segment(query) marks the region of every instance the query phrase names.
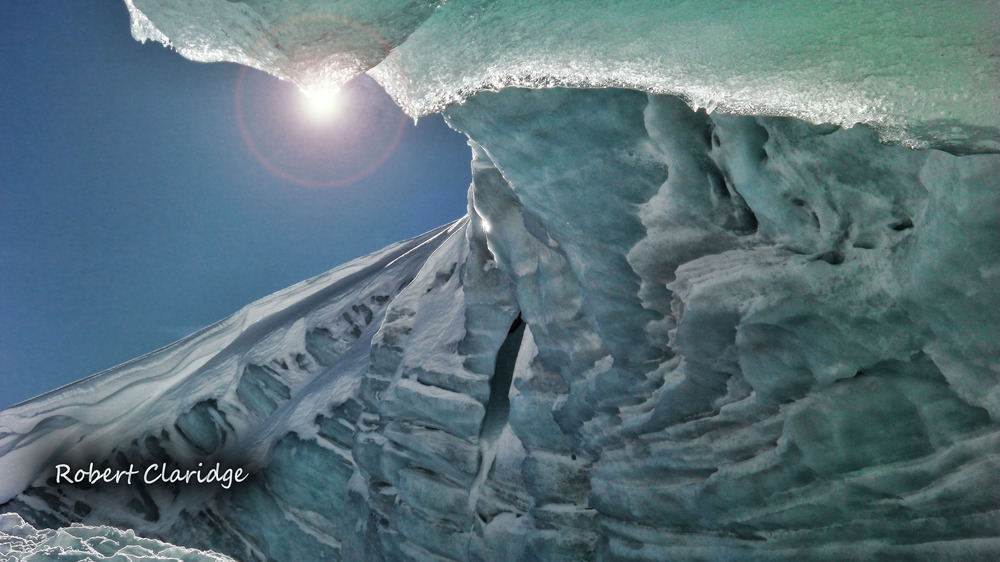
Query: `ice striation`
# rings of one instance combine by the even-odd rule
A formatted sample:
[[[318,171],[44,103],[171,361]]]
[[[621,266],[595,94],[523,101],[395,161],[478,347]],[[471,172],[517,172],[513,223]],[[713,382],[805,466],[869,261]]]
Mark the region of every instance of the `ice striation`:
[[[802,18],[784,24],[773,11],[718,2],[714,12],[680,3],[618,7],[582,3],[577,14],[545,4],[457,2],[388,4],[368,13],[349,1],[332,19],[354,29],[382,27],[392,50],[379,56],[312,27],[322,3],[207,2],[194,5],[132,0],[134,32],[173,43],[183,54],[217,61],[235,55],[290,79],[338,79],[317,52],[351,59],[338,68],[346,75],[368,67],[414,113],[443,108],[449,124],[469,136],[473,171],[468,217],[275,294],[172,346],[0,412],[1,509],[39,528],[112,525],[188,547],[220,551],[239,560],[991,560],[1000,548],[1000,173],[995,108],[996,37],[978,34],[996,15],[995,6],[973,2],[939,13],[935,3],[824,5],[792,1]],[[54,485],[54,464],[107,466],[215,463],[247,467],[252,479],[231,489],[183,485]],[[850,38],[868,29],[885,32],[868,39],[871,59],[896,71],[870,79]],[[718,88],[718,107],[692,109],[696,94],[662,85],[674,82]],[[694,39],[712,33],[738,39],[709,41],[686,73],[673,71]],[[724,55],[768,36],[772,50],[726,67]],[[886,142],[893,123],[921,134],[923,150]],[[922,70],[947,72],[947,91],[912,81]],[[962,58],[962,68],[919,66],[949,44],[942,54]],[[620,42],[602,40],[633,26],[641,14],[649,27],[678,33],[624,33]],[[835,108],[861,97],[875,104],[857,119]],[[449,37],[477,46],[457,51],[430,48]],[[908,50],[908,65],[879,49],[890,43]],[[629,88],[516,88],[527,83]],[[955,120],[942,134],[927,128],[941,116]],[[261,36],[269,38],[269,54],[252,57]],[[764,69],[779,50],[789,61]],[[761,91],[768,82],[792,98]],[[430,68],[450,55],[457,66]]]

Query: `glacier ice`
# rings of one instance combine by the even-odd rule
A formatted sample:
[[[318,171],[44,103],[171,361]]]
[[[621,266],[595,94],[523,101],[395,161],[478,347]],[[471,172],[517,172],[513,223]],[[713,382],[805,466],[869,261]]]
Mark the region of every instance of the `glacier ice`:
[[[988,560],[1000,549],[1000,207],[996,61],[996,4],[970,1],[948,11],[931,3],[851,3],[835,9],[804,1],[776,5],[663,3],[581,3],[573,14],[555,4],[466,2],[352,3],[330,16],[324,3],[214,2],[188,3],[130,0],[135,36],[171,42],[185,57],[236,60],[300,82],[335,81],[368,68],[412,114],[443,109],[449,124],[470,137],[473,176],[467,217],[277,293],[163,350],[0,412],[0,510],[38,527],[111,526],[244,560],[835,560],[851,559]],[[57,462],[108,466],[214,463],[246,467],[254,476],[233,489],[162,485],[72,487],[52,482]],[[335,33],[345,27],[388,38],[375,49]]]
[[[996,151],[1000,146],[1000,68],[995,61],[1000,48],[1000,12],[994,0],[963,0],[946,4],[928,1],[832,2],[805,0],[782,2],[619,0],[591,0],[566,3],[525,0],[380,1],[296,2],[208,0],[128,0],[134,37],[167,43],[192,60],[239,62],[289,80],[306,89],[335,86],[367,69],[406,111],[415,116],[440,111],[482,89],[522,86],[620,87],[681,96],[693,106],[740,114],[793,116],[816,123],[870,124],[886,139],[914,146]]]

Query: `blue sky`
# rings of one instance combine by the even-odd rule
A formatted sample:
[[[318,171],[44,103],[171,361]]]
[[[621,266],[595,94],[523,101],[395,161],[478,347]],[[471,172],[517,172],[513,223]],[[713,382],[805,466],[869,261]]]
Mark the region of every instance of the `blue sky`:
[[[0,409],[154,350],[232,313],[252,301],[359,256],[457,219],[465,213],[470,154],[464,137],[448,129],[438,115],[421,119],[417,127],[366,77],[344,88],[344,106],[335,120],[319,124],[304,113],[302,94],[294,87],[254,71],[246,73],[241,87],[242,125],[257,154],[248,147],[235,108],[241,68],[232,64],[196,64],[157,44],[138,44],[129,35],[127,12],[121,0],[15,0],[0,7]],[[338,183],[368,168],[375,170],[352,182],[325,188],[302,184]],[[376,166],[402,125],[400,140],[382,164]]]

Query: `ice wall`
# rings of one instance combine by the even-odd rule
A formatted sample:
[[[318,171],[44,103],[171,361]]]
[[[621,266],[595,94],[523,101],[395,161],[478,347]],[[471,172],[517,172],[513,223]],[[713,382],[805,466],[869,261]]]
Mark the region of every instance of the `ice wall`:
[[[447,112],[451,122],[477,140],[473,223],[489,224],[487,239],[501,269],[512,274],[530,338],[512,383],[510,425],[522,446],[521,479],[533,502],[523,555],[530,559],[607,559],[611,560],[956,558],[987,559],[999,550],[998,497],[991,482],[1000,461],[996,420],[1000,414],[1000,281],[995,264],[1000,248],[1000,155],[957,156],[881,145],[871,129],[813,126],[794,119],[693,113],[678,98],[617,90],[509,90],[479,94]]]
[[[305,86],[340,83],[368,69],[405,110],[414,116],[439,111],[481,89],[553,86],[619,87],[679,95],[694,107],[741,114],[794,116],[814,123],[869,124],[886,140],[965,151],[1000,149],[1000,64],[1000,9],[994,0],[933,1],[791,0],[778,2],[622,0],[558,2],[477,0],[366,2],[183,0],[129,0],[135,38],[168,42],[190,59],[208,61],[228,60],[255,67]]]

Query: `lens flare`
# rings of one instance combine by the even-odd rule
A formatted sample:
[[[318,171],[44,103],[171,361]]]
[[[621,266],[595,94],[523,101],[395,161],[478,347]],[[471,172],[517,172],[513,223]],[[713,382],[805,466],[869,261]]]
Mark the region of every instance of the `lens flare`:
[[[312,188],[326,188],[348,185],[368,176],[380,168],[391,156],[404,135],[408,123],[412,122],[404,112],[398,111],[399,119],[392,137],[385,144],[373,149],[372,154],[377,154],[377,158],[367,163],[358,161],[360,169],[344,170],[345,175],[336,174],[325,178],[312,178],[300,175],[294,167],[286,169],[279,156],[278,162],[272,161],[273,155],[260,149],[245,119],[244,110],[244,91],[247,78],[248,67],[242,67],[236,84],[234,109],[240,133],[250,152],[262,166],[277,176],[287,181]],[[336,109],[328,116],[333,117],[338,112],[348,112],[347,118],[337,125],[353,122],[356,108],[351,107],[353,96],[348,88],[339,92],[333,88],[299,88],[303,98],[302,109],[304,115],[312,98],[326,99],[327,104],[318,104],[323,107]],[[324,127],[325,131],[316,131],[325,134],[336,134],[338,127]],[[313,120],[316,125],[322,125],[317,121]],[[321,93],[329,92],[328,96]]]
[[[339,89],[301,89],[304,97],[304,110],[307,116],[318,123],[322,123],[327,122],[335,118],[339,115],[342,104],[342,98],[339,94]]]

